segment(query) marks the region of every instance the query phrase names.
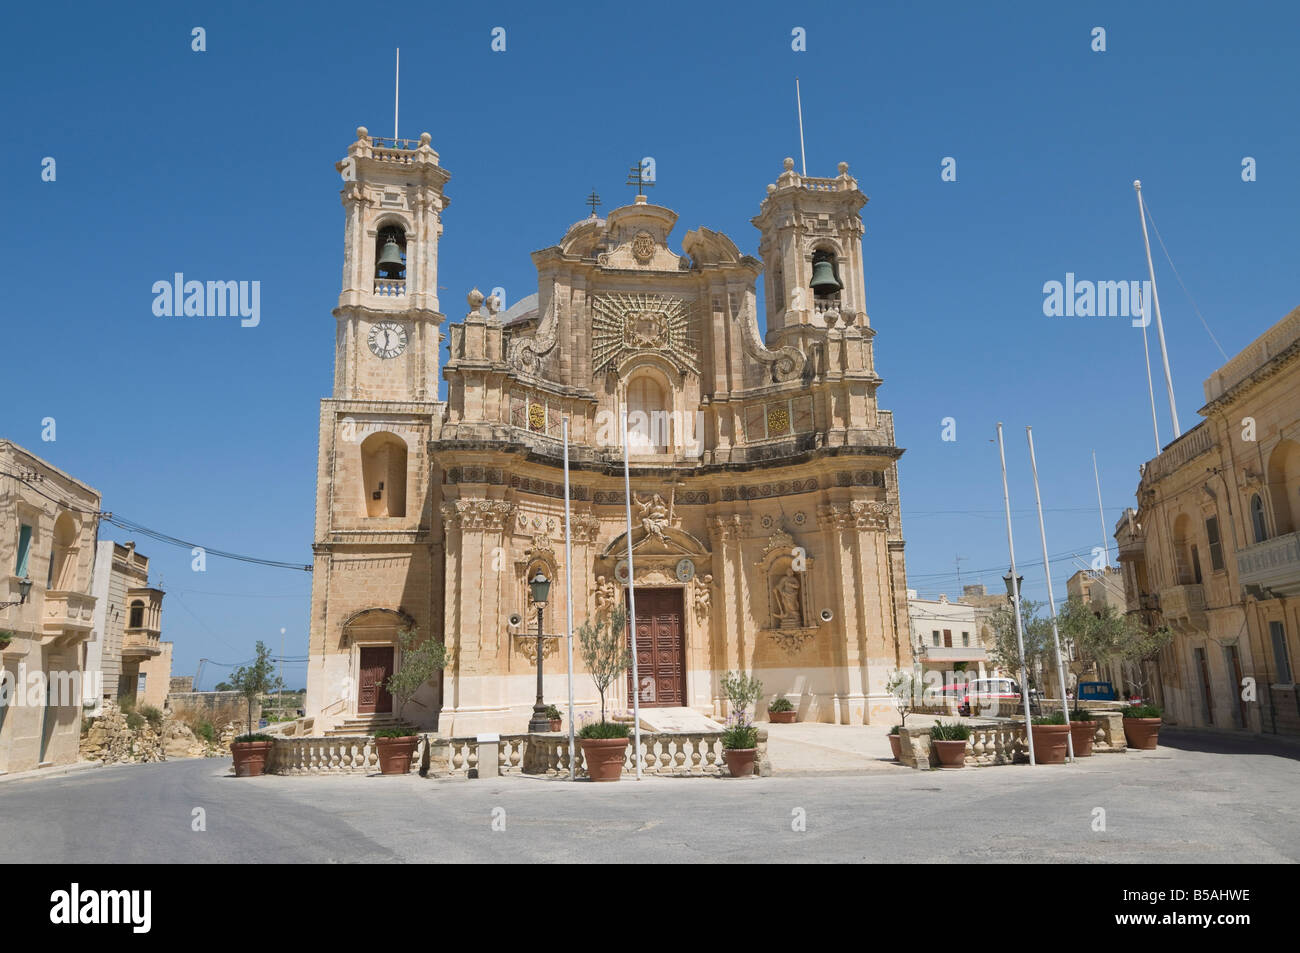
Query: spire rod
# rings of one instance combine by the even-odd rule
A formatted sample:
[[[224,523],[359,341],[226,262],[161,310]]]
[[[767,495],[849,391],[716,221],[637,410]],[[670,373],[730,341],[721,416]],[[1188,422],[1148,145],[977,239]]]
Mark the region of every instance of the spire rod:
[[[398,111],[400,80],[400,48],[396,48],[395,81],[394,108],[394,145],[396,146],[399,134],[398,129]]]
[[[801,156],[801,175],[806,176],[806,156],[805,151],[800,89],[799,80],[796,76],[796,94]]]

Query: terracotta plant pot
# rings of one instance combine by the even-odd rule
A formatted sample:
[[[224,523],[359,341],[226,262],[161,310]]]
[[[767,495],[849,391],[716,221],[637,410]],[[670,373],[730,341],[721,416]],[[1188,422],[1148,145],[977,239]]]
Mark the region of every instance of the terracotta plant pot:
[[[376,745],[380,770],[382,775],[402,775],[410,773],[412,758],[418,745],[418,735],[401,737],[376,739]]]
[[[901,740],[899,735],[895,734],[888,735],[894,760],[897,761],[901,759]]]
[[[770,723],[785,724],[796,723],[798,711],[792,710],[786,711],[769,711],[768,715]]]
[[[273,745],[271,741],[259,741],[255,742],[235,742],[231,744],[231,749],[236,777],[257,777],[263,774],[266,760]]]
[[[552,732],[560,732],[562,729],[562,719],[549,719],[549,730]]]
[[[1127,747],[1141,750],[1155,750],[1158,745],[1158,733],[1162,723],[1162,718],[1123,718],[1123,724]]]
[[[1037,764],[1064,764],[1067,758],[1070,729],[1068,725],[1031,725],[1035,758]]]
[[[753,775],[757,748],[748,748],[746,749],[724,749],[724,758],[731,776],[737,778],[749,777]]]
[[[597,782],[618,781],[621,777],[629,738],[614,738],[612,739],[580,739],[589,779]]]
[[[1097,721],[1072,721],[1070,725],[1073,747],[1075,757],[1090,757],[1098,725]]]
[[[931,745],[938,757],[939,767],[944,768],[964,768],[967,749],[967,740],[941,740],[931,739]]]

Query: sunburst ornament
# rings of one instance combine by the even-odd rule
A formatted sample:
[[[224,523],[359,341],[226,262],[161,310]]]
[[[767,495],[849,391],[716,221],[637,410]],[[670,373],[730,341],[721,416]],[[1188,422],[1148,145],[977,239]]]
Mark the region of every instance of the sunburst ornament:
[[[658,353],[669,359],[681,370],[698,374],[697,350],[691,337],[688,305],[680,298],[644,293],[611,293],[594,297],[592,301],[593,357],[595,374],[603,373],[622,360],[624,356],[636,353]]]

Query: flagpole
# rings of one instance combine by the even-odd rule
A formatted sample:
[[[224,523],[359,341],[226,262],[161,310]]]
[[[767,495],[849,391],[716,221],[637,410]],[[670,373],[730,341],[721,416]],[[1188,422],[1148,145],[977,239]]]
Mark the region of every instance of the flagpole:
[[[1026,430],[1030,453],[1044,561],[1044,570],[1046,578],[1049,610],[1060,685],[1063,714],[1067,728],[1067,753],[1070,761],[1074,761],[1075,757],[1072,734],[1068,729],[1070,724],[1069,705],[1067,699],[1067,685],[1065,676],[1051,579],[1051,575],[1040,490],[1039,485],[1035,451],[1031,427],[1027,426]]]
[[[570,508],[569,457],[569,417],[563,418],[564,490],[565,501],[564,510],[566,612],[566,631],[568,647],[567,671],[568,679],[568,736],[570,771],[570,780],[576,780],[574,709],[573,648],[573,610]]]
[[[1152,288],[1152,296],[1157,328],[1158,340],[1160,346],[1175,439],[1181,436],[1170,367],[1163,328],[1147,227],[1145,208],[1142,197],[1140,180],[1135,180],[1133,184],[1137,194],[1146,256]]]
[[[798,77],[796,77],[796,94],[801,153],[801,175],[806,176],[806,158],[804,146],[804,137],[802,116],[800,86]]]
[[[1092,458],[1099,508],[1099,520],[1101,528],[1101,537],[1103,545],[1104,568],[1109,570],[1108,539],[1106,533],[1106,525],[1104,513],[1104,508],[1100,486],[1095,450],[1092,450]]]
[[[396,48],[395,83],[394,110],[394,148],[398,148],[398,110],[400,79],[400,48]]]
[[[1017,580],[1012,529],[1002,424],[997,422],[997,436],[1001,464],[1007,525],[1008,544],[1010,557],[1010,571],[1013,600],[1014,620],[1020,664],[1021,690],[1029,757],[1031,766],[1036,764],[1033,740],[1021,616],[1020,587]]]
[[[1140,288],[1138,292],[1139,309],[1142,319],[1142,329],[1144,349],[1144,357],[1146,369],[1155,443],[1155,450],[1157,457],[1161,450],[1161,445],[1158,427],[1158,422],[1150,363],[1148,338],[1146,329],[1149,322],[1146,317],[1145,307]]]
[[[640,685],[638,672],[634,579],[634,569],[632,539],[630,475],[627,424],[627,414],[625,410],[622,416],[622,431],[624,458],[625,496],[628,577],[627,584],[629,609],[628,618],[631,643],[631,656],[633,683],[632,695],[634,726],[634,742],[633,757],[636,779],[641,780],[641,766],[639,708]]]

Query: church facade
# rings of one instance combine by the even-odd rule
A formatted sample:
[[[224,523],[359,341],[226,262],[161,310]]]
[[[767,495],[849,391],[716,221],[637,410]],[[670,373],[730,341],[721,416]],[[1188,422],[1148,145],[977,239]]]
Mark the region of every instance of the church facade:
[[[533,253],[539,291],[509,308],[475,290],[463,319],[446,327],[450,356],[438,367],[445,318],[438,297],[438,249],[449,177],[425,133],[418,141],[375,139],[362,127],[339,167],[346,218],[343,284],[337,309],[334,392],[321,404],[307,713],[316,732],[362,730],[394,718],[449,734],[525,731],[535,697],[537,614],[527,582],[540,572],[553,583],[541,615],[544,636],[565,633],[564,421],[568,423],[574,624],[626,601],[629,539],[623,461],[628,456],[639,677],[642,708],[687,708],[718,719],[728,714],[719,679],[728,669],[751,672],[763,681],[765,698],[789,697],[805,720],[852,724],[897,720],[885,683],[892,670],[912,665],[892,414],[877,407],[872,330],[865,309],[861,211],[867,201],[843,162],[832,179],[801,176],[789,158],[751,220],[759,232],[758,259],[742,253],[729,237],[703,227],[685,232],[674,249],[675,213],[638,195],[634,203],[576,223],[552,246]],[[428,683],[400,713],[383,687],[400,663],[399,632],[410,629],[446,644],[449,661],[439,684]],[[568,698],[564,639],[543,641],[546,701],[563,707]],[[599,700],[574,651],[578,709],[592,711]],[[631,708],[631,675],[612,687],[612,708]]]

